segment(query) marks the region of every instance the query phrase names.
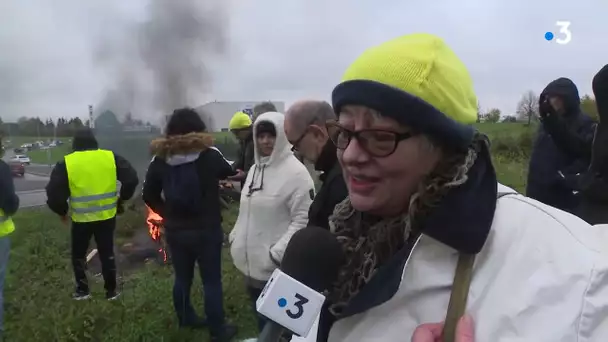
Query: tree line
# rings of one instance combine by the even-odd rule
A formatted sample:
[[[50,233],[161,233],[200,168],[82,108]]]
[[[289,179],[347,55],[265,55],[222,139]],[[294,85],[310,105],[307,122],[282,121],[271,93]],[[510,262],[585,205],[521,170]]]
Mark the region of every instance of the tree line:
[[[62,117],[55,120],[49,118],[44,120],[38,117],[22,117],[17,120],[17,123],[4,123],[0,117],[0,132],[5,136],[57,137],[71,137],[78,129],[89,126],[89,122],[88,120],[84,122],[78,117],[72,118],[64,118]]]
[[[538,107],[539,101],[539,97],[535,92],[530,90],[524,93],[518,103],[516,109],[516,113],[512,115],[503,115],[500,110],[496,108],[492,108],[483,112],[478,102],[478,118],[477,122],[486,122],[490,123],[507,122],[524,122],[529,124],[539,119]],[[584,95],[581,99],[580,104],[581,111],[596,121],[599,120],[596,103],[594,98],[588,95]]]

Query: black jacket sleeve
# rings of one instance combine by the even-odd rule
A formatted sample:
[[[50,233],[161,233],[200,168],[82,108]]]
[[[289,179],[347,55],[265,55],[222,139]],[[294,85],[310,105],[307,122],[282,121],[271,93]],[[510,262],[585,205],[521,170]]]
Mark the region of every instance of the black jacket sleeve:
[[[210,149],[209,151],[211,162],[216,168],[216,175],[217,179],[222,180],[226,179],[227,177],[235,175],[237,173],[235,168],[229,164],[227,160],[216,150]]]
[[[581,159],[588,163],[590,163],[595,125],[591,121],[573,125],[560,118],[556,115],[549,115],[542,119],[542,123],[545,129],[550,135],[552,139],[559,149],[563,151],[575,159]]]
[[[138,178],[137,173],[130,163],[124,158],[120,156],[115,154],[115,162],[117,175],[117,180],[121,182],[121,187],[119,196],[120,200],[129,200],[133,195],[136,189],[139,182]]]
[[[10,168],[4,161],[0,160],[0,208],[4,211],[5,215],[11,216],[15,214],[18,209],[19,205],[19,197],[16,195],[14,185]]]
[[[239,143],[239,148],[237,152],[237,157],[235,161],[232,166],[233,170],[244,170],[244,166],[245,160],[244,156],[245,154],[245,144],[241,143]]]
[[[146,173],[145,179],[143,187],[142,197],[147,206],[162,217],[164,217],[165,207],[165,203],[162,197],[162,179],[160,167],[161,167],[160,162],[155,157],[150,164]]]
[[[47,205],[52,211],[61,216],[67,215],[68,211],[68,200],[70,196],[69,184],[68,180],[67,169],[64,161],[61,161],[56,164],[51,173],[49,181],[46,187],[47,201]]]

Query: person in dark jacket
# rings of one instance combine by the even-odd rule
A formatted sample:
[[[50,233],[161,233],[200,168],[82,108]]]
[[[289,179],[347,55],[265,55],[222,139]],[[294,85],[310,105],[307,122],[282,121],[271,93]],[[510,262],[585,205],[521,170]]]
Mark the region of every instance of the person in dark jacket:
[[[252,129],[252,119],[245,113],[241,111],[234,114],[229,123],[229,128],[239,141],[239,149],[237,155],[237,159],[232,166],[236,173],[235,175],[230,177],[231,180],[239,181],[242,188],[249,170],[254,163],[254,149]]]
[[[171,254],[175,277],[173,292],[173,300],[180,327],[200,328],[208,325],[212,341],[229,341],[236,333],[236,327],[226,324],[223,303],[221,259],[223,236],[221,210],[219,195],[219,181],[236,174],[218,150],[212,148],[213,140],[212,136],[206,132],[206,125],[192,108],[182,108],[174,111],[167,124],[165,137],[154,140],[150,146],[155,156],[147,171],[143,191],[143,199],[148,206],[163,218],[167,243]],[[190,292],[193,279],[195,263],[197,262],[204,289],[204,300],[206,320],[199,318],[192,306],[190,299]]]
[[[10,234],[16,229],[11,217],[17,212],[19,205],[19,198],[15,192],[12,174],[9,166],[4,161],[0,159],[0,341],[2,339],[4,328],[3,322],[4,312],[4,302],[3,297],[4,284],[10,251]],[[3,154],[2,144],[0,139],[0,158]]]
[[[46,189],[48,207],[62,218],[63,222],[67,223],[69,212],[72,220],[71,235],[71,249],[73,270],[76,282],[76,290],[72,298],[79,300],[90,298],[90,291],[86,273],[86,254],[91,237],[94,237],[102,266],[102,274],[104,279],[107,299],[112,300],[118,297],[116,278],[116,268],[114,256],[114,232],[116,224],[116,214],[123,212],[123,202],[132,197],[139,182],[136,172],[127,160],[109,151],[99,149],[97,141],[92,131],[86,128],[77,131],[73,138],[73,152],[57,163],[51,173]],[[120,191],[116,199],[117,180],[121,183]]]
[[[593,88],[600,121],[595,127],[595,133],[592,141],[586,137],[579,134],[569,125],[555,115],[550,105],[543,101],[538,105],[543,114],[545,126],[559,148],[568,151],[571,155],[581,156],[584,163],[589,166],[586,171],[572,175],[564,175],[564,180],[573,191],[577,192],[580,199],[580,205],[574,210],[575,214],[591,224],[608,223],[608,65],[605,65],[596,75],[593,80]]]
[[[322,184],[310,207],[308,225],[323,227],[329,229],[329,217],[333,212],[335,206],[346,198],[348,193],[342,174],[342,170],[337,159],[335,146],[330,140],[325,123],[329,120],[335,120],[336,116],[330,104],[324,101],[307,100],[298,102],[292,105],[286,113],[285,126],[285,131],[287,138],[292,145],[292,151],[297,152],[305,159],[314,164],[315,170],[322,172],[319,178]]]
[[[538,129],[536,141],[535,141],[529,166],[526,192],[527,196],[546,204],[571,213],[578,206],[578,199],[564,180],[568,177],[584,171],[587,165],[584,160],[587,153],[576,146],[566,146],[560,143],[561,135],[553,130],[554,123],[558,122],[570,127],[570,131],[577,135],[579,140],[589,144],[593,138],[594,123],[591,118],[581,112],[579,95],[577,87],[570,79],[560,78],[548,84],[541,94],[540,98],[541,104],[539,108],[541,124]],[[548,115],[549,111],[553,111],[555,115]]]

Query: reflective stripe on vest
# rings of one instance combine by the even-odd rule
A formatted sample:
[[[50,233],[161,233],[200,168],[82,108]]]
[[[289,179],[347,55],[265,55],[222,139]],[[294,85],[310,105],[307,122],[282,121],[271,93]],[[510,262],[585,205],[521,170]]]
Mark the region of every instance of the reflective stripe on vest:
[[[68,175],[70,194],[70,203],[71,217],[73,222],[90,222],[106,220],[112,218],[116,215],[116,211],[118,195],[116,191],[117,187],[116,168],[114,154],[110,151],[98,149],[96,150],[78,151],[65,156],[66,167]]]
[[[9,216],[5,215],[4,211],[0,208],[0,237],[3,237],[10,234],[11,233],[15,230],[15,227],[13,221]]]

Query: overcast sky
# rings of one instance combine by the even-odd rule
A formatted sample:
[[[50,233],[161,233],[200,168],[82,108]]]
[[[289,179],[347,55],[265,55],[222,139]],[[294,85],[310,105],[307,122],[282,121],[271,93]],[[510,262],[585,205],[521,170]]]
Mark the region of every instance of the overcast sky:
[[[547,82],[562,76],[571,78],[578,86],[581,94],[591,93],[591,78],[608,60],[608,22],[604,16],[608,11],[608,0],[584,0],[576,4],[570,0],[443,0],[423,1],[269,0],[208,0],[222,5],[219,31],[223,32],[222,48],[214,47],[212,53],[197,54],[210,72],[204,76],[205,86],[197,91],[188,104],[194,106],[213,100],[282,100],[288,104],[300,98],[329,99],[332,88],[338,83],[345,68],[366,48],[404,34],[416,32],[430,32],[443,37],[462,59],[471,73],[482,109],[497,107],[505,114],[513,113],[522,93],[528,90],[540,91]],[[87,116],[87,104],[101,106],[111,90],[122,89],[118,84],[132,78],[138,80],[133,91],[150,94],[150,79],[139,75],[131,77],[140,67],[127,67],[138,43],[134,28],[149,16],[148,0],[1,0],[0,6],[0,117],[5,121],[13,121],[22,116],[56,117],[61,116]],[[558,45],[555,41],[547,42],[544,38],[545,31],[554,31],[559,38],[557,20],[571,21],[572,41],[567,45]],[[159,111],[140,109],[156,107],[151,104],[140,104],[134,115],[155,121]],[[165,54],[181,54],[168,48]]]

